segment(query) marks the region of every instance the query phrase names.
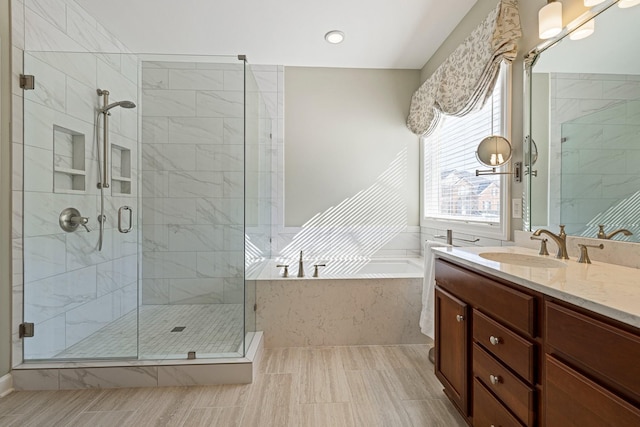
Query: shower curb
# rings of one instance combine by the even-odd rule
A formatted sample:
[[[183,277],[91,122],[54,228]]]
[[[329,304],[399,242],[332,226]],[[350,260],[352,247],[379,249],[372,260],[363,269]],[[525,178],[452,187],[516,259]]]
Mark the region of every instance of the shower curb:
[[[246,357],[238,358],[181,360],[151,361],[102,362],[34,363],[23,364],[15,367],[11,373],[15,390],[60,390],[104,388],[155,387],[202,385],[243,384],[252,383],[263,351],[263,332],[256,332],[246,353]]]

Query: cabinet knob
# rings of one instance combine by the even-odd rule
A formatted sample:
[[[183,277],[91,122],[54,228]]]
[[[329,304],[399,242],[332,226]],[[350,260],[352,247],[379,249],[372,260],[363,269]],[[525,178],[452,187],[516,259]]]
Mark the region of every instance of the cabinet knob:
[[[493,336],[492,337],[491,335],[489,340],[492,345],[497,345],[501,343],[501,338]]]
[[[456,315],[456,319],[458,322],[462,322],[464,320],[464,316],[462,315]]]
[[[500,376],[492,375],[490,375],[490,382],[495,385],[499,384],[502,380]]]

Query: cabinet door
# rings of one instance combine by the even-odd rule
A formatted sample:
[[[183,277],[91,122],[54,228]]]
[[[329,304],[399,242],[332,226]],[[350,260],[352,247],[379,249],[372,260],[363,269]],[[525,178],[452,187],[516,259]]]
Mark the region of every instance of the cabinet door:
[[[469,372],[468,359],[469,310],[467,304],[437,287],[435,293],[435,344],[436,348],[435,369],[436,375],[445,387],[445,392],[458,407],[464,415],[468,415]]]
[[[544,387],[545,423],[546,427],[565,427],[569,426],[586,427],[599,427],[608,426],[615,427],[640,426],[640,409],[627,402],[549,355],[546,355]]]

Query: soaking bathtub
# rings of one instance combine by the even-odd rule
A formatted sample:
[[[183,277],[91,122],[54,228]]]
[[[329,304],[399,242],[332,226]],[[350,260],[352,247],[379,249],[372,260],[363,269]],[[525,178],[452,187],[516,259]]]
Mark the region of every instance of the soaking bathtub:
[[[420,332],[419,323],[422,296],[423,258],[389,258],[365,260],[326,260],[327,266],[320,269],[319,277],[313,277],[313,265],[321,262],[305,261],[305,278],[296,278],[297,262],[290,263],[289,278],[282,277],[282,269],[275,266],[283,260],[268,261],[255,281],[256,291],[256,328],[264,333],[265,347],[287,347],[353,345],[425,344],[431,341]]]

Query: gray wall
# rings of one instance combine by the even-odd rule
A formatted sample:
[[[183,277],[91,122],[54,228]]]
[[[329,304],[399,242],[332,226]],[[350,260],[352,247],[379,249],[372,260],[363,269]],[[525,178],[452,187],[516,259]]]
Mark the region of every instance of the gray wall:
[[[512,66],[512,83],[511,140],[515,150],[513,161],[519,161],[522,157],[523,125],[523,83],[524,71],[523,58],[526,53],[542,41],[538,37],[538,12],[547,2],[543,0],[524,0],[519,2],[519,9],[523,36],[519,42],[519,50],[518,55]],[[473,30],[488,14],[497,4],[498,0],[479,0],[431,58],[426,63],[421,72],[421,82],[425,81],[437,68]],[[563,0],[563,20],[565,25],[587,10],[583,5],[582,0]],[[522,184],[513,183],[512,188],[512,198],[517,198],[521,196],[523,189]],[[511,224],[512,230],[522,229],[522,220],[514,219]]]
[[[372,185],[402,151],[406,149],[406,190],[407,226],[418,225],[419,211],[418,196],[418,183],[419,149],[417,137],[410,132],[405,125],[411,96],[419,82],[419,70],[386,70],[286,67],[285,75],[285,226],[300,226],[313,217]]]
[[[11,261],[10,240],[11,226],[11,163],[10,156],[11,152],[10,125],[11,109],[10,105],[11,97],[10,79],[11,75],[10,60],[11,56],[10,35],[10,9],[8,0],[0,0],[0,118],[0,253],[0,377],[10,372],[11,342]]]

